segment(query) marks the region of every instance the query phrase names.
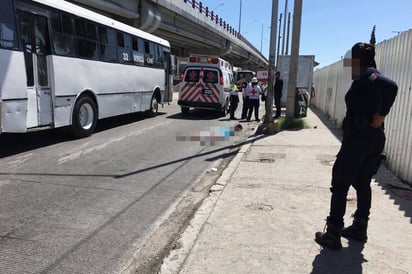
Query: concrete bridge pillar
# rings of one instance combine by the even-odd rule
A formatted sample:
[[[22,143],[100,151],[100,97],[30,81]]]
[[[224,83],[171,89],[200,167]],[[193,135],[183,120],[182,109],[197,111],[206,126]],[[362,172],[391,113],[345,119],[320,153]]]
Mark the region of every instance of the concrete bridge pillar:
[[[161,22],[161,15],[159,10],[155,4],[147,0],[140,0],[141,3],[140,8],[141,6],[140,19],[140,26],[137,26],[144,31],[151,33],[155,31],[159,26]]]

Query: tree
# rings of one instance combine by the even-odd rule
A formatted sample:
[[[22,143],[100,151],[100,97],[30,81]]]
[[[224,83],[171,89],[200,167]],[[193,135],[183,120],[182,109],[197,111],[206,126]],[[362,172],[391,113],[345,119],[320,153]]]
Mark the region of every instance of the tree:
[[[374,24],[372,31],[370,40],[370,44],[374,46],[376,44],[376,40],[375,33],[376,27]]]

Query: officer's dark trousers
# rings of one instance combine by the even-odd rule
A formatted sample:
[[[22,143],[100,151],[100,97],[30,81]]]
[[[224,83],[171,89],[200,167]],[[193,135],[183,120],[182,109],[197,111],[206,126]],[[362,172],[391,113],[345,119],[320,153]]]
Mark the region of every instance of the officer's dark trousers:
[[[280,117],[281,115],[281,100],[282,94],[275,94],[274,97],[274,101],[276,109],[276,112],[275,117]]]
[[[235,112],[238,106],[239,99],[238,95],[230,95],[230,117],[231,119],[235,118]]]
[[[259,99],[249,99],[249,107],[247,116],[247,120],[250,120],[252,115],[253,110],[254,111],[255,119],[258,120],[259,120],[259,107],[260,103]]]
[[[371,206],[371,190],[370,183],[373,175],[376,174],[381,162],[381,154],[384,148],[385,140],[385,135],[382,128],[369,128],[364,131],[355,133],[349,136],[344,137],[343,141],[332,171],[332,178],[330,214],[327,220],[336,227],[341,229],[344,225],[343,219],[346,209],[346,202],[348,190],[351,185],[355,188],[357,196],[357,209],[354,216],[361,218],[368,218]]]
[[[247,114],[249,107],[249,98],[248,96],[244,96],[243,98],[242,113],[241,118],[243,119],[247,118]]]

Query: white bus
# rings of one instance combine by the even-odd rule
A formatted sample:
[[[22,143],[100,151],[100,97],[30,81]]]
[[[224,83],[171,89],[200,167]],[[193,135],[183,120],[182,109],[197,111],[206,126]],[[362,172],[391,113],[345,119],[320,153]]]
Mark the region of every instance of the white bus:
[[[172,76],[170,72],[170,45],[168,41],[63,0],[0,0],[0,132],[25,132],[38,128],[54,128],[68,126],[72,134],[78,137],[87,137],[93,133],[98,119],[135,112],[146,111],[150,113],[156,112],[159,105],[172,100]]]

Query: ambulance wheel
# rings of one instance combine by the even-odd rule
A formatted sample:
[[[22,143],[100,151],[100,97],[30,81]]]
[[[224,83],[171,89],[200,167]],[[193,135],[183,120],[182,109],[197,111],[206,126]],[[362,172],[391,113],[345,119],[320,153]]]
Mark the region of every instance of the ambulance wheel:
[[[189,113],[189,108],[187,107],[181,107],[181,111],[184,115],[185,114]]]
[[[221,111],[221,115],[224,116],[226,116],[229,112],[229,102],[230,101],[226,100],[225,104]]]
[[[79,98],[76,103],[73,110],[72,120],[72,124],[70,130],[72,135],[79,138],[87,137],[91,135],[95,130],[97,123],[97,107],[95,101],[90,97],[86,95]]]

